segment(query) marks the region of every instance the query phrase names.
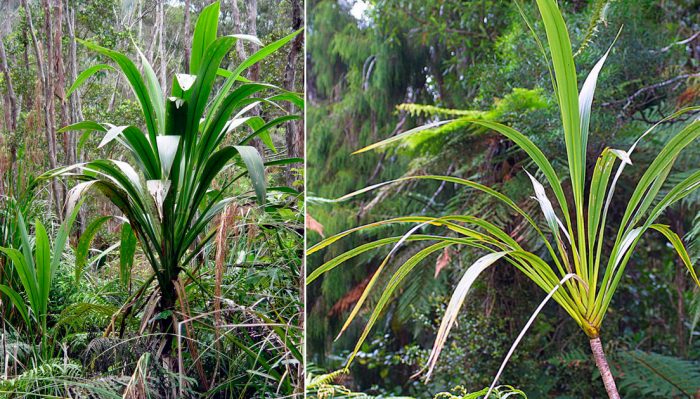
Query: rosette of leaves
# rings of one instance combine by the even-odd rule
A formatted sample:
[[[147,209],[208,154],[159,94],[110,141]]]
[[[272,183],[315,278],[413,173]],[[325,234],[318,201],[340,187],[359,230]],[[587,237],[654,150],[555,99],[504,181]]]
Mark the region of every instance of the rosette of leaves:
[[[303,108],[303,101],[295,94],[266,83],[252,82],[242,77],[242,73],[282,47],[301,31],[295,32],[264,47],[256,37],[245,35],[229,35],[217,37],[220,3],[216,2],[203,9],[196,23],[192,43],[189,73],[174,75],[170,96],[166,97],[153,69],[144,55],[137,48],[142,74],[135,62],[125,55],[87,41],[80,41],[86,47],[112,60],[116,68],[106,64],[95,65],[80,74],[68,92],[72,91],[98,71],[117,69],[128,82],[140,106],[143,120],[132,125],[120,126],[92,121],[84,121],[65,127],[60,131],[96,131],[104,134],[99,147],[117,143],[126,149],[129,161],[110,159],[99,159],[55,169],[42,175],[43,180],[58,177],[73,179],[79,181],[68,197],[68,207],[88,191],[99,191],[121,210],[152,269],[160,291],[159,318],[160,329],[171,341],[174,328],[171,315],[177,298],[176,285],[179,275],[214,236],[216,230],[208,225],[227,205],[237,201],[252,202],[252,196],[232,196],[228,194],[236,183],[245,189],[243,177],[250,179],[255,198],[261,206],[266,200],[266,164],[257,149],[249,144],[256,136],[274,150],[269,134],[272,128],[300,117],[286,114],[268,121],[250,112],[254,107],[265,104],[284,110],[280,102],[290,101]],[[220,69],[221,63],[239,40],[255,43],[262,48],[231,70]],[[249,128],[234,145],[226,144],[225,137]]]
[[[430,256],[453,246],[465,246],[483,253],[464,273],[455,288],[444,315],[426,367],[429,378],[470,289],[481,273],[487,269],[505,264],[513,266],[546,292],[547,296],[534,313],[512,346],[485,397],[492,394],[503,368],[534,319],[549,299],[554,299],[571,317],[588,337],[595,360],[610,399],[620,397],[604,353],[600,335],[603,321],[632,254],[645,233],[656,230],[676,250],[694,281],[700,283],[681,238],[667,226],[656,222],[666,209],[700,188],[700,170],[689,171],[680,181],[672,183],[667,179],[680,153],[700,138],[700,120],[694,119],[669,140],[650,164],[646,166],[629,199],[616,198],[614,194],[620,176],[632,160],[635,148],[661,124],[689,111],[698,111],[699,107],[684,108],[651,127],[627,150],[605,148],[600,154],[591,175],[587,175],[587,145],[592,105],[598,77],[610,50],[594,65],[579,92],[571,43],[564,19],[555,0],[537,0],[547,39],[547,48],[537,39],[544,57],[548,58],[561,119],[568,163],[569,190],[565,190],[562,178],[543,151],[525,135],[510,127],[481,117],[479,113],[447,110],[442,113],[455,119],[434,121],[364,148],[356,152],[362,152],[401,142],[426,132],[449,131],[456,126],[471,125],[474,132],[499,132],[518,146],[532,161],[530,178],[534,193],[533,199],[542,213],[544,222],[541,226],[531,214],[506,195],[477,182],[458,177],[429,175],[410,176],[370,186],[341,197],[339,202],[388,185],[410,181],[438,181],[462,186],[466,190],[475,190],[507,206],[546,246],[546,256],[525,248],[506,231],[491,220],[475,215],[454,214],[438,217],[422,216],[405,216],[379,221],[354,228],[327,238],[308,249],[307,254],[316,252],[351,234],[386,225],[411,224],[411,228],[402,236],[388,237],[362,245],[338,256],[317,267],[307,278],[308,284],[347,260],[371,250],[388,246],[393,248],[376,269],[341,330],[345,331],[357,316],[373,290],[380,291],[373,310],[348,362],[352,361],[381,315],[409,274]],[[401,246],[420,240],[427,245],[385,277],[388,262]],[[617,227],[608,219],[612,201],[622,204],[625,211]],[[539,181],[543,178],[549,186],[549,190]],[[384,287],[379,287],[381,281],[388,281]]]

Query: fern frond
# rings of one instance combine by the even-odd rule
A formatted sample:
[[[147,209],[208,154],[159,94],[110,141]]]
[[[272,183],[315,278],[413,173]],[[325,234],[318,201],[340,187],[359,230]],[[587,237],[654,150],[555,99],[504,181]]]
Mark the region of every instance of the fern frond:
[[[427,117],[432,116],[458,116],[476,118],[483,116],[486,112],[480,111],[454,109],[444,108],[431,105],[425,105],[409,103],[405,103],[397,106],[397,110],[408,112],[412,117],[421,116]]]
[[[442,392],[435,395],[433,399],[479,399],[483,397],[488,393],[489,389],[485,388],[479,391],[468,393],[465,388],[461,386],[457,386],[450,392]],[[522,398],[527,399],[526,393],[509,385],[502,385],[494,388],[490,397],[495,398]]]
[[[605,22],[606,18],[607,10],[611,1],[609,0],[596,0],[593,6],[593,11],[584,38],[574,56],[574,58],[586,50],[597,34],[600,23]]]
[[[342,368],[341,370],[337,370],[329,373],[323,374],[316,376],[309,374],[306,385],[307,389],[315,389],[321,386],[333,383],[337,378],[346,373]]]
[[[618,360],[619,366],[623,371],[620,376],[620,388],[630,395],[636,394],[646,398],[652,397],[656,398],[687,397],[693,397],[700,392],[700,365],[696,362],[650,352],[645,352],[638,350],[621,352]]]

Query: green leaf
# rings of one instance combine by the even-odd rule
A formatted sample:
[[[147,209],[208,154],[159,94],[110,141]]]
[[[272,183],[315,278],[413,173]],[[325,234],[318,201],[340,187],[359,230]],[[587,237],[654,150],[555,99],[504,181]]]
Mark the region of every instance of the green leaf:
[[[346,366],[349,366],[355,356],[360,350],[367,337],[384,309],[401,283],[410,272],[423,260],[430,255],[451,245],[451,242],[439,242],[421,250],[400,266],[392,276],[389,282],[383,290],[380,298],[375,306],[369,319],[366,324],[364,329],[357,341],[354,349],[347,361]]]
[[[39,304],[38,302],[39,311],[38,316],[40,320],[45,318],[47,310],[49,293],[51,285],[51,256],[49,240],[47,233],[43,225],[37,220],[35,224],[35,236],[36,240],[35,251],[35,259],[38,294]]]
[[[161,178],[161,169],[159,157],[156,157],[151,146],[143,132],[139,129],[133,126],[129,126],[121,132],[125,144],[133,154],[133,158],[139,165],[144,172],[146,180]],[[157,144],[159,140],[157,136],[156,140]]]
[[[453,293],[442,320],[432,349],[426,366],[428,369],[425,379],[429,379],[436,364],[439,356],[446,342],[447,337],[456,320],[462,305],[471,287],[481,273],[500,259],[508,254],[508,252],[494,252],[480,258],[469,267],[459,282]]]
[[[301,118],[299,115],[287,115],[280,117],[276,118],[259,127],[256,127],[253,133],[252,133],[242,140],[239,144],[242,145],[246,144],[256,136],[260,137],[264,144],[266,145],[276,153],[278,153],[269,135],[269,130],[276,126],[280,125],[289,121],[298,120]]]
[[[18,227],[20,232],[21,246],[25,261],[32,271],[34,270],[34,260],[31,253],[32,248],[30,242],[26,223],[22,214],[21,210],[18,209],[17,213],[18,221]]]
[[[58,232],[57,232],[52,254],[51,255],[51,263],[50,272],[51,280],[54,277],[63,254],[68,237],[72,228],[73,224],[77,217],[80,209],[85,199],[79,201],[66,218],[59,228]]]
[[[156,115],[157,123],[158,121],[157,130],[158,134],[165,134],[165,105],[163,95],[163,90],[161,87],[157,77],[151,65],[148,60],[138,47],[134,44],[141,59],[141,63],[145,76],[145,83]]]
[[[96,73],[103,70],[114,70],[114,68],[109,65],[105,64],[99,64],[91,67],[85,70],[78,75],[75,82],[69,87],[65,94],[67,98],[88,79]]]
[[[201,61],[207,48],[216,39],[218,28],[218,22],[220,6],[218,0],[203,9],[198,18],[195,27],[192,42],[190,60],[190,75],[197,75],[199,71]]]
[[[618,241],[623,232],[628,231],[645,213],[651,205],[662,186],[679,153],[698,138],[700,138],[700,120],[694,120],[676,135],[666,144],[646,170],[636,186],[628,204],[620,226]]]
[[[446,120],[442,121],[433,122],[423,125],[417,127],[389,138],[362,148],[353,152],[353,155],[376,149],[404,140],[410,136],[423,131],[432,129],[455,121],[453,120]]]
[[[133,265],[134,257],[136,249],[137,239],[129,223],[123,223],[121,231],[120,260],[120,280],[123,286],[128,287],[130,282],[131,270]]]
[[[693,267],[693,265],[689,255],[680,237],[666,225],[656,224],[649,225],[649,227],[663,234],[673,246],[676,251],[691,275],[695,283],[700,287],[700,281]]]
[[[112,218],[111,216],[103,216],[94,220],[88,225],[83,233],[80,237],[75,253],[75,277],[76,285],[80,280],[81,276],[88,259],[90,246],[92,241],[103,224]]]
[[[33,267],[28,264],[27,259],[32,260],[31,255],[29,258],[25,258],[21,252],[13,248],[0,247],[0,252],[4,253],[12,262],[14,266],[21,283],[28,298],[33,312],[38,315],[40,311],[39,308],[40,300],[38,296],[39,294],[36,277]]]
[[[257,199],[260,204],[264,204],[266,196],[266,187],[267,185],[265,175],[265,170],[262,158],[255,147],[247,146],[234,146],[239,153],[248,170],[250,178],[253,184]]]
[[[324,263],[313,270],[306,278],[306,285],[310,284],[322,275],[333,269],[348,260],[369,251],[390,244],[394,244],[403,238],[400,236],[395,236],[381,239],[360,245],[351,249]],[[406,238],[406,241],[433,240],[438,240],[447,239],[446,237],[426,235],[420,235],[416,234]]]
[[[290,92],[287,92],[269,97],[268,96],[267,100],[278,102],[276,101],[287,101],[293,103],[297,108],[304,109],[304,101],[302,97],[294,93]]]
[[[207,47],[202,59],[198,72],[197,77],[189,94],[185,99],[188,104],[188,109],[185,142],[184,147],[186,154],[196,141],[199,125],[212,90],[217,71],[223,59],[237,41],[235,37],[226,36],[217,39]]]
[[[157,134],[159,124],[157,115],[151,98],[149,94],[149,90],[144,83],[143,79],[137,67],[129,58],[122,54],[115,51],[104,48],[94,43],[78,39],[78,41],[86,47],[110,58],[119,65],[122,72],[129,82],[141,106],[143,114],[149,135],[149,140],[152,146],[155,146],[155,138]]]
[[[108,131],[102,124],[92,121],[82,121],[74,124],[69,125],[57,130],[60,133],[69,131],[84,130],[92,131],[94,130],[104,132]]]
[[[242,72],[264,59],[268,56],[273,53],[286,44],[303,31],[303,27],[293,33],[263,47],[245,60],[233,71],[224,84],[220,93],[216,98],[212,107],[211,108],[212,112],[216,112],[219,108],[224,99],[235,82],[237,82]]]
[[[237,77],[244,71],[267,57],[289,42],[304,30],[304,28],[302,28],[278,40],[263,47],[243,61],[233,72],[233,76]]]
[[[283,159],[270,161],[265,162],[264,165],[267,166],[290,165],[289,164],[303,163],[305,159],[301,158],[287,158]]]
[[[586,155],[585,140],[580,133],[580,122],[578,98],[577,76],[568,31],[556,1],[552,0],[536,0],[541,14],[547,37],[555,74],[557,95],[559,103],[563,127],[575,202],[583,207],[583,187],[585,180],[585,161]]]
[[[677,397],[692,398],[700,389],[700,368],[697,362],[650,352],[645,352],[638,350],[622,351],[616,355],[616,362],[621,371],[619,383],[619,387],[625,393],[625,397],[652,398],[673,398]]]
[[[203,158],[210,153],[222,142],[224,137],[227,132],[225,129],[227,127],[228,119],[241,102],[255,93],[270,87],[265,84],[254,83],[252,84],[244,84],[237,88],[225,97],[221,106],[215,113],[210,111],[207,117],[204,132],[199,143],[198,157]],[[246,120],[240,119],[244,122]]]
[[[4,284],[0,284],[0,292],[2,292],[8,296],[24,320],[27,326],[31,331],[31,322],[28,310],[23,298],[12,288]]]

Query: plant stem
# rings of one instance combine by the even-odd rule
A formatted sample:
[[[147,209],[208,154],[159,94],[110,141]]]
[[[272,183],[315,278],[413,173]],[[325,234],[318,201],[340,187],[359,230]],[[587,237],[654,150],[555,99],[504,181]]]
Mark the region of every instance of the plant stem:
[[[590,339],[590,344],[596,364],[600,372],[605,388],[610,399],[620,399],[615,382],[606,359],[601,341],[599,337]]]

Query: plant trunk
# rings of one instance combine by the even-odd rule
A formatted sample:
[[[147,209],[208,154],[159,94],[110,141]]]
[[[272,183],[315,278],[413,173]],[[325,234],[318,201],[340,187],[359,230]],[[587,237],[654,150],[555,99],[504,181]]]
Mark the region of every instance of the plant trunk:
[[[613,377],[605,356],[600,338],[598,337],[590,339],[590,345],[592,350],[596,365],[601,375],[605,388],[610,399],[620,399],[620,397]]]
[[[167,277],[159,281],[161,295],[158,307],[158,312],[170,312],[170,314],[164,317],[162,315],[158,322],[158,327],[163,337],[163,349],[161,353],[164,360],[170,367],[175,367],[175,363],[172,358],[172,343],[176,333],[174,319],[175,306],[177,298],[176,284],[177,280],[172,280]]]

